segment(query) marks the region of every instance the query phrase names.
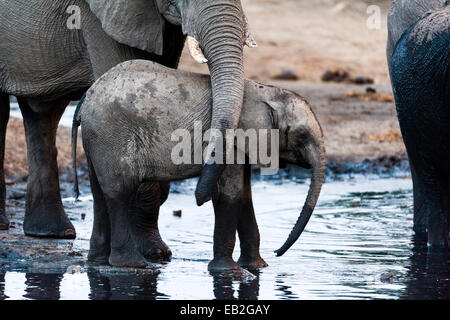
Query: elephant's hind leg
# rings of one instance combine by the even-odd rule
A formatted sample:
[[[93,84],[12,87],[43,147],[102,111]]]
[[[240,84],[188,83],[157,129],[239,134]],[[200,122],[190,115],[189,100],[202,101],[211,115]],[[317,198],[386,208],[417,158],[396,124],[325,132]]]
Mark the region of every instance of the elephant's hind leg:
[[[133,232],[129,214],[129,195],[124,195],[120,196],[108,197],[106,199],[108,213],[111,226],[111,252],[109,258],[109,264],[116,267],[145,267],[147,264],[145,259],[139,250],[138,245],[133,236]]]
[[[254,270],[268,266],[266,262],[260,257],[260,236],[252,202],[251,185],[251,169],[250,165],[245,165],[244,174],[244,194],[241,212],[239,217],[237,229],[240,241],[241,255],[237,263],[242,267]]]
[[[160,205],[167,199],[170,186],[168,183],[151,182],[145,182],[140,185],[131,201],[130,208],[130,214],[133,232],[141,252],[145,258],[151,261],[169,261],[172,254],[168,247],[161,238],[158,227],[158,221]]]
[[[110,244],[111,238],[110,221],[107,210],[107,206],[104,195],[99,184],[94,168],[89,158],[88,159],[89,173],[90,181],[94,202],[94,219],[89,251],[88,257],[88,261],[95,264],[103,265],[107,265],[110,254]]]
[[[73,239],[76,235],[75,230],[64,210],[60,194],[59,178],[57,161],[56,134],[59,121],[69,101],[62,100],[58,101],[41,103],[31,105],[26,99],[19,99],[19,104],[24,120],[27,145],[29,172],[26,201],[26,213],[24,221],[24,231],[26,235],[38,237],[59,238]]]
[[[6,137],[6,133],[7,125],[9,118],[10,107],[9,100],[9,96],[4,94],[0,94],[0,230],[7,230],[9,227],[9,222],[5,212],[6,190],[4,170],[5,141]]]

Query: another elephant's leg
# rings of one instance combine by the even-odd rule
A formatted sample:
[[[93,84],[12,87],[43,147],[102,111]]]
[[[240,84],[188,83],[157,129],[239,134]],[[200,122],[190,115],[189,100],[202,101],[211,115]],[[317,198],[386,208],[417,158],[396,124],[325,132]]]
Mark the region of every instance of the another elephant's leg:
[[[0,94],[0,230],[7,230],[9,227],[9,221],[6,215],[5,207],[6,195],[6,190],[4,168],[5,142],[6,136],[6,131],[9,118],[10,109],[9,96],[4,94]]]
[[[19,104],[24,120],[27,145],[29,172],[26,201],[26,213],[24,221],[24,233],[29,236],[74,239],[76,235],[75,230],[64,210],[60,194],[59,178],[57,161],[56,134],[59,121],[69,101],[57,101],[36,105],[32,108],[26,99],[19,99]]]
[[[110,265],[118,267],[145,267],[147,264],[145,259],[139,250],[138,245],[135,241],[132,232],[133,232],[129,214],[129,195],[123,195],[121,196],[107,197],[106,200],[109,218],[111,225],[111,252],[109,258]]]
[[[88,260],[94,263],[103,265],[108,264],[111,249],[110,248],[111,237],[110,222],[107,210],[107,206],[104,195],[99,184],[96,174],[91,161],[88,157],[89,174],[91,187],[94,200],[94,219],[89,251]]]
[[[448,247],[448,189],[447,182],[448,178],[443,173],[429,165],[425,164],[419,168],[425,169],[415,171],[416,175],[416,180],[414,186],[415,190],[414,193],[415,197],[414,202],[414,215],[424,219],[427,227],[428,243],[431,249],[440,249]]]
[[[433,186],[429,188],[427,193],[430,204],[427,218],[428,228],[428,243],[431,248],[440,250],[443,248],[448,248],[448,213],[449,209],[448,202],[449,204],[448,193],[448,178],[441,175],[435,177],[435,180]]]
[[[168,195],[170,186],[168,183],[150,182],[143,182],[138,188],[130,206],[130,220],[133,230],[133,234],[140,249],[145,258],[152,261],[170,260],[172,253],[168,247],[161,238],[158,227],[158,221],[160,205],[166,200]]]
[[[252,202],[251,183],[251,169],[250,165],[245,165],[244,174],[243,199],[243,205],[239,217],[237,229],[240,241],[241,253],[238,263],[241,267],[252,269],[259,269],[268,266],[266,262],[260,257],[260,236]]]
[[[231,165],[226,167],[217,185],[217,189],[213,194],[213,202],[215,214],[214,243],[213,249],[214,257],[207,268],[211,271],[240,270],[239,265],[233,260],[232,255],[234,249],[236,238],[236,232],[240,214],[242,210],[244,179],[244,166],[240,165]]]
[[[417,176],[416,171],[414,168],[414,162],[410,159],[410,165],[412,176],[413,185],[414,205],[415,211],[414,209],[413,228],[415,234],[418,239],[427,239],[427,221],[426,210],[421,210],[419,209],[425,201],[424,196],[423,187],[421,184],[420,180]]]

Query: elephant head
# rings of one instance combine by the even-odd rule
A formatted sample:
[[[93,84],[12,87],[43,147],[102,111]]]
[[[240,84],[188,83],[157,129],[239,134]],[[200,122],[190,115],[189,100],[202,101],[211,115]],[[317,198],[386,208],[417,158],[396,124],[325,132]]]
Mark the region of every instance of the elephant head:
[[[301,234],[306,226],[314,210],[318,200],[324,180],[326,169],[326,155],[322,129],[315,115],[309,105],[300,97],[294,93],[283,90],[286,97],[282,100],[288,103],[284,107],[285,111],[280,113],[277,126],[280,130],[280,159],[286,162],[298,165],[303,168],[312,169],[311,181],[307,197],[299,217],[293,229],[288,238],[282,247],[275,251],[279,257],[282,255],[294,244]]]
[[[294,164],[312,171],[311,182],[306,200],[299,217],[292,231],[283,246],[275,251],[279,257],[284,254],[298,239],[306,226],[314,210],[320,194],[326,170],[326,155],[322,128],[308,103],[302,98],[293,92],[284,89],[258,84],[250,80],[246,86],[243,112],[240,127],[247,128],[265,128],[269,127],[279,130],[279,154],[280,162]],[[246,106],[255,106],[250,108]]]
[[[87,0],[91,9],[101,21],[105,32],[118,42],[150,52],[161,55],[163,51],[163,35],[165,24],[169,22],[182,27],[183,32],[187,37],[188,45],[193,58],[200,63],[208,63],[211,76],[213,102],[212,123],[212,132],[223,132],[227,129],[237,127],[242,107],[244,91],[243,47],[246,43],[249,47],[257,46],[250,33],[240,0]],[[217,164],[205,165],[196,191],[197,203],[200,205],[209,200],[214,187],[223,168],[218,160]],[[217,135],[211,134],[206,163],[214,154]]]

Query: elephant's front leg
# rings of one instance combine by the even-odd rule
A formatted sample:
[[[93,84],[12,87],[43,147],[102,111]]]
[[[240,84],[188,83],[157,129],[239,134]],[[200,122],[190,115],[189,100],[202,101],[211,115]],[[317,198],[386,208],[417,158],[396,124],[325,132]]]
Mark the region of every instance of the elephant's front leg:
[[[228,165],[224,171],[217,185],[217,189],[213,193],[213,202],[215,214],[214,243],[213,249],[214,259],[209,263],[208,268],[210,271],[217,272],[229,270],[241,270],[240,266],[233,260],[232,255],[234,249],[236,238],[236,232],[240,214],[243,208],[244,190],[244,165]]]
[[[7,124],[9,119],[10,107],[9,100],[9,96],[0,94],[0,230],[7,230],[9,227],[9,221],[6,215],[5,208],[6,194],[6,190],[4,170],[5,141],[6,135]]]
[[[238,263],[241,267],[254,270],[268,266],[268,264],[260,257],[260,236],[252,202],[251,185],[251,165],[245,165],[244,174],[244,178],[243,199],[241,212],[239,216],[238,224],[237,228],[240,241],[241,253]]]
[[[29,236],[74,239],[76,235],[75,230],[64,210],[60,194],[59,178],[57,161],[56,134],[59,121],[69,101],[63,101],[47,102],[41,105],[33,104],[33,110],[27,100],[23,99],[19,99],[19,104],[23,116],[26,135],[29,171],[26,201],[26,213],[24,221],[24,233]]]

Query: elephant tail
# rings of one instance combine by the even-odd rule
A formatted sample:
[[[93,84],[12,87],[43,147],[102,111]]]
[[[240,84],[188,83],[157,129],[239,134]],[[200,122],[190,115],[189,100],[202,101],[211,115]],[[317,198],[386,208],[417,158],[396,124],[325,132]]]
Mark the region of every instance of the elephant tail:
[[[73,190],[75,199],[78,199],[80,194],[79,189],[79,185],[77,171],[77,154],[76,156],[77,151],[78,129],[81,124],[80,112],[82,104],[83,104],[86,96],[86,94],[84,94],[80,100],[76,108],[74,115],[72,127],[72,160],[74,179],[74,183]]]

